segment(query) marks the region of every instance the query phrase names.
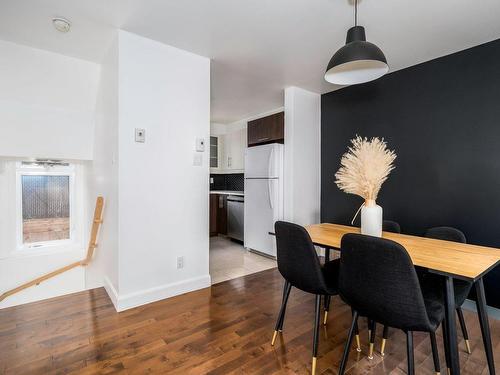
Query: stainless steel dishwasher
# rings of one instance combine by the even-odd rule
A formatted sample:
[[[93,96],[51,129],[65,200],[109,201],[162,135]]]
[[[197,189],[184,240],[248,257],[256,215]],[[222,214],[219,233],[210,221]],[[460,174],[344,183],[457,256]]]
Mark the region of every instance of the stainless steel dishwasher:
[[[228,195],[227,200],[227,236],[240,241],[244,241],[244,197],[235,195]]]

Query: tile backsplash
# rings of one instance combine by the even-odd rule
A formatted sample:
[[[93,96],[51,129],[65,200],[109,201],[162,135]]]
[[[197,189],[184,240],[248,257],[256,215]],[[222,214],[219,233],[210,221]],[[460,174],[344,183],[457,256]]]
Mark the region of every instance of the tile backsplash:
[[[238,173],[236,174],[210,174],[210,178],[213,178],[213,183],[210,184],[210,190],[225,190],[244,191],[244,173]]]
[[[210,174],[211,181],[212,181],[213,179],[213,183],[211,182],[210,185],[210,190],[224,190],[226,185],[226,181],[225,176],[227,175],[221,174]]]
[[[242,173],[238,174],[227,174],[226,177],[227,190],[243,191],[244,189],[244,175],[245,174]]]

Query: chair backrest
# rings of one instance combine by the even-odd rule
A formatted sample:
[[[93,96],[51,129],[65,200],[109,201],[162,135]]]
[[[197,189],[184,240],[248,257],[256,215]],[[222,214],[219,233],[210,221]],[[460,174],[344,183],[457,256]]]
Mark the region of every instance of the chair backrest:
[[[277,244],[277,260],[278,268],[283,277],[293,286],[310,293],[321,294],[326,290],[325,282],[320,263],[315,248],[307,231],[302,226],[288,222],[278,221],[275,224],[275,232]]]
[[[404,247],[393,241],[381,238],[356,234],[345,234],[341,242],[341,257],[339,283],[339,291],[342,298],[347,303],[361,315],[366,316],[380,323],[405,330],[425,331],[430,329],[431,324],[425,306],[418,278],[411,260]]]
[[[453,242],[466,243],[466,237],[464,233],[458,229],[451,227],[441,226],[443,227],[436,227],[428,229],[425,235],[428,238],[451,241]],[[455,301],[457,306],[461,306],[467,298],[473,286],[473,282],[468,282],[457,280],[455,283],[455,290],[461,291],[455,294]]]
[[[401,229],[400,224],[394,221],[388,220],[384,220],[383,223],[383,231],[395,233],[401,233]]]
[[[436,227],[428,229],[424,237],[430,238],[450,241],[464,243],[466,243],[466,237],[464,233],[458,229],[451,227],[441,226],[443,227]]]

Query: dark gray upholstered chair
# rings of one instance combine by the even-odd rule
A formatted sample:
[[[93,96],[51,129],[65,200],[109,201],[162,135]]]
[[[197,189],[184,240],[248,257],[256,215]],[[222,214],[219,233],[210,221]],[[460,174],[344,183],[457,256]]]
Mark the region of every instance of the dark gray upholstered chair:
[[[386,239],[356,234],[346,234],[342,239],[340,264],[339,291],[341,298],[353,309],[353,317],[339,370],[339,375],[344,373],[355,329],[358,316],[366,316],[370,319],[385,325],[403,330],[407,335],[408,374],[414,375],[413,336],[414,331],[430,332],[434,363],[436,372],[440,371],[435,332],[444,317],[444,305],[441,290],[420,282],[410,257],[404,247],[395,242]]]
[[[473,283],[462,280],[456,279],[454,281],[454,289],[456,310],[461,328],[467,351],[471,355],[471,351],[468,333],[462,309],[461,307],[467,298],[473,286]],[[466,243],[466,237],[464,233],[458,229],[451,227],[441,226],[443,227],[435,227],[427,230],[425,237],[436,239],[462,243]],[[423,276],[429,281],[433,283],[436,288],[442,287],[443,281],[441,276],[428,273]],[[449,353],[447,349],[447,345],[445,345],[447,365],[449,369]],[[446,333],[446,325],[443,323],[443,333]]]
[[[456,309],[459,321],[466,347],[466,351],[471,355],[471,351],[468,333],[462,309],[461,307],[465,301],[473,285],[473,283],[457,279],[454,282],[455,302],[457,307]],[[430,238],[451,241],[455,242],[466,243],[466,238],[465,234],[456,228],[443,226],[429,229],[425,232],[425,237]],[[440,276],[426,273],[421,270],[416,271],[420,278],[427,278],[427,283],[433,282],[436,288],[442,288],[442,284],[443,282]],[[380,351],[381,355],[385,355],[385,347],[388,335],[388,327],[384,326],[382,342]],[[386,229],[386,223],[384,220],[384,231],[391,231],[395,232],[395,230],[389,230],[389,224]],[[373,345],[375,335],[370,335],[370,344]],[[400,227],[396,222],[397,226],[392,226],[393,229]],[[447,351],[446,356],[447,360],[449,360],[449,356]],[[375,327],[375,323],[373,321],[371,327]],[[442,329],[446,330],[444,324]]]
[[[368,358],[373,360],[373,351],[376,333],[376,321],[368,321],[368,326],[369,348],[369,353]],[[401,229],[400,224],[394,221],[388,220],[383,220],[383,232],[401,233]],[[389,331],[389,327],[384,326],[383,331],[383,335],[380,352],[383,357],[385,354],[385,347],[388,336]],[[358,342],[358,335],[355,340]],[[359,344],[358,346],[358,352],[359,350]]]
[[[316,250],[308,233],[303,227],[292,223],[279,221],[274,224],[277,244],[277,259],[278,269],[285,281],[282,303],[271,344],[274,345],[278,333],[282,331],[286,307],[291,288],[294,287],[316,296],[312,364],[312,374],[315,375],[319,335],[321,296],[330,296],[338,294],[339,259],[328,262],[321,266]]]
[[[395,233],[401,233],[401,229],[400,224],[394,221],[388,220],[384,220],[383,223],[383,231]]]
[[[451,227],[441,226],[443,227],[436,227],[428,229],[425,234],[425,237],[430,238],[449,241],[463,243],[467,243],[466,238],[464,233],[458,229]]]

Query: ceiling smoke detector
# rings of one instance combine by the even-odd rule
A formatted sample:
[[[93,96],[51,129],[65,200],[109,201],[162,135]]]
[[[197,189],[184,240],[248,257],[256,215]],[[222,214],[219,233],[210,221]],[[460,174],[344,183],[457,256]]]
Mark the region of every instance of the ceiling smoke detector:
[[[60,31],[58,32],[66,33],[70,30],[71,24],[67,19],[60,17],[56,17],[52,19],[52,22],[56,30]]]

